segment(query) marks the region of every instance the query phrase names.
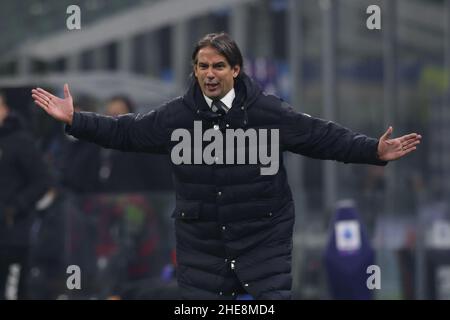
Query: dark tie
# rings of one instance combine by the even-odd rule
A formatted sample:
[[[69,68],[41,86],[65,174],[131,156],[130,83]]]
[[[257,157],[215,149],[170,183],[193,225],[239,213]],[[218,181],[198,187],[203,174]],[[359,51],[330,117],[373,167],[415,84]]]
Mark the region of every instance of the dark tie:
[[[228,109],[224,103],[219,99],[215,99],[217,100],[213,100],[212,105],[211,107],[212,111],[216,112],[222,115],[227,114],[225,113],[229,110]]]

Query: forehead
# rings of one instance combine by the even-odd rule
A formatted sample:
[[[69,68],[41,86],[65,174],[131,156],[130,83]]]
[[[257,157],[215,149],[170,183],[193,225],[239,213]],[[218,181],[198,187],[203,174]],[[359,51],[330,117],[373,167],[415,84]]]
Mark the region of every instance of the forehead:
[[[225,56],[224,56],[218,52],[215,48],[211,47],[208,46],[203,48],[198,51],[197,55],[197,59],[199,63],[215,63],[222,62],[227,63]]]

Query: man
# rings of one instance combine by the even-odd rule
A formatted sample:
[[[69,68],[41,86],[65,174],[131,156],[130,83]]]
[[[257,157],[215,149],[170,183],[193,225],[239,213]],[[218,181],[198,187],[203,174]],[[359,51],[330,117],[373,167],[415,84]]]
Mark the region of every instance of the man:
[[[247,292],[255,299],[291,299],[291,260],[294,207],[282,156],[282,151],[290,151],[310,157],[348,162],[381,165],[404,156],[415,149],[421,137],[414,133],[395,139],[389,139],[392,127],[378,140],[355,133],[334,123],[295,112],[288,104],[276,97],[264,94],[256,83],[244,73],[242,56],[235,42],[226,34],[208,34],[199,41],[192,55],[194,77],[186,94],[145,115],[127,115],[114,118],[94,114],[73,112],[72,100],[67,83],[65,87],[65,98],[61,99],[39,88],[31,91],[36,103],[53,117],[66,123],[68,133],[109,148],[131,151],[171,153],[177,199],[174,212],[177,247],[177,276],[183,299],[234,299],[238,294]],[[270,158],[266,152],[268,147],[272,148]],[[242,155],[246,156],[246,162],[242,163]],[[236,147],[235,138],[241,142]]]
[[[5,290],[10,266],[17,262],[20,266],[20,272],[17,296],[18,299],[27,299],[26,282],[28,271],[28,266],[30,239],[30,230],[33,219],[33,212],[38,202],[50,188],[50,177],[32,138],[24,131],[18,117],[11,111],[6,102],[5,96],[0,93],[0,299],[5,299]]]

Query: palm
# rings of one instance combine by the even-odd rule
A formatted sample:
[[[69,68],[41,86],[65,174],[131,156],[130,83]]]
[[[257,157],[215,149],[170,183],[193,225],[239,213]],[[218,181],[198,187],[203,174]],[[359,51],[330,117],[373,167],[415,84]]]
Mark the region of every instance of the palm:
[[[64,87],[64,99],[59,98],[48,92],[40,88],[34,89],[32,91],[32,96],[36,104],[40,106],[45,111],[54,118],[60,121],[70,124],[72,123],[73,111],[73,100],[71,95],[67,83]]]
[[[420,143],[421,136],[415,133],[408,134],[398,138],[393,139],[389,139],[390,136],[393,130],[391,126],[379,140],[378,149],[378,155],[381,160],[386,161],[390,161],[398,159],[415,150],[416,150],[416,146]]]

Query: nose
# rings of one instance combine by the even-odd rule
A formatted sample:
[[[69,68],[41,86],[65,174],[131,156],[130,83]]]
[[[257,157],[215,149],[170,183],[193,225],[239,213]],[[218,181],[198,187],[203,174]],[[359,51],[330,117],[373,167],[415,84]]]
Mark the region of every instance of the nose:
[[[212,68],[210,68],[207,70],[207,74],[206,75],[208,79],[213,79],[215,76],[212,70]]]

